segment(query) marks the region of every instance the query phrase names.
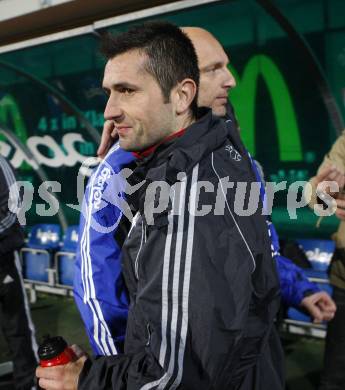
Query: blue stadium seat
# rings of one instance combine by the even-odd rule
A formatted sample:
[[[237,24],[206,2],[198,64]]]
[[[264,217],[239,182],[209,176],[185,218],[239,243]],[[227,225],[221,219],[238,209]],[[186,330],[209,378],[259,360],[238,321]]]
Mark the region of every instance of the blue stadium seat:
[[[78,237],[79,225],[74,225],[69,227],[68,227],[65,233],[63,243],[59,251],[55,255],[55,262],[57,271],[58,281],[58,285],[66,287],[66,286],[71,287],[73,286],[74,269]]]
[[[317,271],[326,272],[328,269],[333,253],[335,249],[335,244],[333,240],[317,239],[299,239],[296,240],[299,245],[304,251],[310,263],[313,270]]]
[[[54,284],[53,265],[53,254],[59,247],[61,230],[59,225],[55,224],[40,224],[32,226],[28,241],[25,247],[21,249],[20,253],[22,258],[24,279],[37,283],[43,283],[52,285]]]

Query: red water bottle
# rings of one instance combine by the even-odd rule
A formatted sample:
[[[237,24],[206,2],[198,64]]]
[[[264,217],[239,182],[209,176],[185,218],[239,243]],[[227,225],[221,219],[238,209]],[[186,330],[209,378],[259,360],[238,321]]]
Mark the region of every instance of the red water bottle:
[[[38,350],[38,354],[40,361],[40,367],[49,367],[67,364],[68,363],[77,360],[77,358],[74,352],[68,345],[66,341],[60,336],[52,337],[48,335],[44,339]]]

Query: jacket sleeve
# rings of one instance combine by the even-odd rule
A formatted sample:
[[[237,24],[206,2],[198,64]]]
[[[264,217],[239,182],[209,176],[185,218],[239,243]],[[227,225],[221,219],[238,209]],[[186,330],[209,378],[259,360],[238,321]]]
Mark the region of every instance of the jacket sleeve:
[[[15,174],[12,168],[5,158],[0,156],[0,255],[5,254],[16,249],[19,249],[24,243],[24,233],[17,219],[15,211],[20,209],[21,205],[21,198],[18,187],[17,187]]]
[[[124,390],[144,388],[139,384],[133,384],[133,381],[137,382],[134,378],[141,378],[137,381],[142,381],[143,372],[150,371],[150,375],[156,375],[157,378],[163,375],[162,371],[157,365],[153,358],[152,358],[144,351],[133,354],[121,354],[114,356],[101,356],[93,360],[89,359],[84,363],[84,366],[79,378],[78,385],[78,390],[111,390]]]
[[[122,217],[121,209],[114,199],[114,194],[120,194],[122,189],[118,172],[132,157],[127,155],[114,157],[114,153],[123,153],[123,151],[111,150],[105,159],[96,169],[90,179],[85,192],[79,228],[79,240],[76,261],[74,283],[74,298],[84,322],[94,355],[114,355],[123,351],[123,347],[128,311],[128,302],[127,291],[124,284],[120,263],[121,245],[116,238]]]
[[[9,205],[12,205],[12,207],[19,207],[20,203],[20,198],[19,191],[16,185],[16,179],[13,170],[9,164],[4,158],[0,156],[0,236],[6,236],[9,228],[17,222],[16,214],[9,209]]]
[[[273,223],[272,222],[268,222],[269,233],[271,241],[272,255],[276,263],[280,284],[281,290],[282,302],[287,306],[293,306],[298,308],[303,298],[310,294],[320,291],[316,283],[310,282],[304,273],[303,269],[294,264],[291,260],[281,255],[280,252],[279,238]]]
[[[282,300],[285,305],[289,306],[300,307],[301,302],[305,297],[309,295],[320,291],[319,287],[314,283],[309,281],[305,275],[302,269],[296,265],[289,259],[279,254],[274,257],[276,261],[280,282],[281,288]]]
[[[281,256],[279,252],[280,250],[279,237],[274,225],[271,221],[267,219],[268,228],[271,244],[272,255],[276,262],[278,274],[280,282],[282,301],[287,306],[299,307],[300,304],[303,298],[309,294],[320,291],[320,290],[316,284],[309,281],[302,269],[294,264],[291,260]],[[263,184],[264,180],[264,176],[263,171],[259,163],[252,159],[252,164],[257,180]],[[262,199],[264,199],[265,194],[262,194]],[[344,148],[345,150],[345,143]]]
[[[190,190],[180,189],[179,196],[174,195],[173,210],[180,210],[177,214],[170,212],[167,216],[162,213],[153,225],[147,224],[147,233],[142,236],[139,255],[126,258],[125,264],[138,271],[126,274],[126,282],[136,273],[137,289],[130,308],[126,339],[126,354],[113,358],[104,357],[91,362],[82,373],[79,383],[79,390],[94,389],[169,389],[180,388],[187,389],[232,388],[243,376],[243,365],[254,365],[260,352],[260,346],[268,327],[267,323],[256,317],[255,312],[248,315],[253,292],[253,279],[258,275],[259,284],[262,280],[262,267],[266,268],[264,286],[259,286],[258,299],[264,299],[266,305],[278,291],[274,262],[270,256],[263,261],[259,255],[255,273],[255,260],[249,252],[247,243],[234,224],[229,221],[229,216],[209,214],[202,216],[197,213],[197,186],[192,186],[198,179],[196,166],[186,185]],[[131,235],[135,235],[134,228],[126,243],[125,257],[130,244]],[[208,194],[202,193],[203,200]],[[201,204],[209,204],[207,200]]]

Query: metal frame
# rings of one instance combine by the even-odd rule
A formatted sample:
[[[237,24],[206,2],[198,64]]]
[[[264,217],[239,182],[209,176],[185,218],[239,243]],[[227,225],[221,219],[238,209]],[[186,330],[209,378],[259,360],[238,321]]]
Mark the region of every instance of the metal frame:
[[[94,33],[92,25],[88,25],[88,26],[67,30],[61,32],[49,34],[44,36],[30,39],[11,44],[5,45],[0,48],[0,54],[25,48],[52,42],[85,34],[90,33]]]
[[[223,1],[224,0],[180,0],[172,3],[132,12],[114,17],[100,20],[93,23],[93,24],[60,32],[46,35],[41,37],[30,39],[0,47],[0,54],[42,44],[48,43],[81,35],[90,33],[91,34],[98,34],[96,29],[99,29],[131,21],[145,18],[179,10],[196,7],[201,5]]]
[[[219,2],[222,0],[184,0],[182,1],[178,1],[171,3],[142,10],[133,12],[126,14],[113,17],[98,21],[93,23],[93,27],[95,30],[116,25],[149,17],[180,10],[215,2]]]
[[[319,278],[313,277],[308,277],[308,280],[311,282],[322,284],[329,284],[330,282],[328,278],[326,279]]]
[[[317,324],[289,319],[285,319],[282,324],[283,330],[288,332],[288,333],[297,335],[313,337],[323,339],[326,337],[327,326],[323,324]]]
[[[40,165],[37,159],[26,145],[22,143],[16,134],[8,129],[0,125],[0,133],[6,136],[13,144],[27,155],[32,160],[36,163],[38,168],[35,171],[42,183],[49,180],[47,175],[44,169]],[[62,209],[59,208],[57,215],[61,225],[64,230],[68,226],[66,217]],[[59,196],[56,194],[53,196],[59,200]],[[1,60],[0,62],[0,68],[1,66]],[[51,92],[51,87],[50,90]]]
[[[35,282],[29,282],[25,281],[24,283],[24,287],[29,291],[30,295],[30,303],[32,304],[36,302],[37,300],[37,292],[41,292],[46,293],[63,296],[73,296],[73,292],[72,289],[51,286],[42,284],[38,284]]]
[[[338,136],[340,135],[344,128],[344,121],[338,104],[335,99],[331,90],[329,82],[321,65],[315,56],[314,52],[305,38],[302,34],[298,32],[286,16],[280,11],[278,6],[274,4],[271,0],[256,0],[257,3],[263,7],[267,14],[271,16],[288,35],[293,42],[303,59],[317,85],[327,111]]]

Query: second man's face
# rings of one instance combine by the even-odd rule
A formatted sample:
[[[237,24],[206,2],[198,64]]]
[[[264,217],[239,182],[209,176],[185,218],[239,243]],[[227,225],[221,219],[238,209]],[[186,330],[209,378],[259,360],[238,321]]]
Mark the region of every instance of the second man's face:
[[[198,99],[198,105],[199,107],[203,106],[210,107],[215,115],[222,116],[226,115],[226,106],[228,99],[228,91],[236,86],[236,82],[232,74],[228,68],[229,59],[221,46],[215,39],[213,42],[201,42],[195,45],[198,57],[200,73],[200,85]]]
[[[103,83],[103,87],[109,97],[107,103],[104,113],[105,120],[113,120],[116,129],[118,133],[120,146],[125,150],[132,151],[141,151],[159,142],[176,129],[174,129],[175,122],[173,106],[169,103],[164,103],[162,92],[156,80],[145,69],[144,65],[147,60],[146,56],[140,53],[136,50],[133,50],[117,56],[107,62],[105,69]]]

